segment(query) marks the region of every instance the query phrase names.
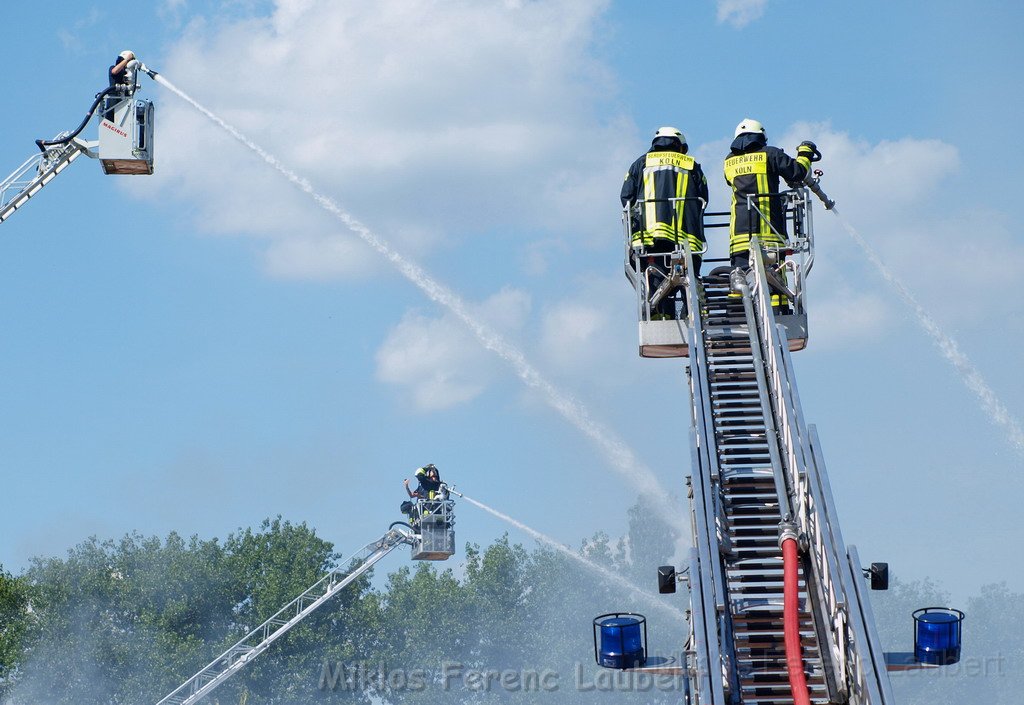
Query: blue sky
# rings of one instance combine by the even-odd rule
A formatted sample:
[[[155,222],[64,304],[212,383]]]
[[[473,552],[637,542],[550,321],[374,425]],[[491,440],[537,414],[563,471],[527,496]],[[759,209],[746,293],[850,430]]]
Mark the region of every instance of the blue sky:
[[[712,181],[712,209],[727,203],[718,170],[736,122],[748,115],[765,122],[771,141],[790,150],[807,137],[823,148],[826,191],[976,365],[1014,416],[1024,415],[1024,382],[1018,370],[1024,313],[1015,285],[1024,264],[1011,195],[1021,191],[1021,143],[1011,127],[1022,107],[1018,4],[935,2],[927,10],[881,2],[812,5],[781,0],[703,2],[331,2],[323,0],[224,3],[166,0],[119,13],[111,4],[17,4],[5,9],[0,157],[10,172],[34,149],[33,141],[77,124],[115,54],[126,47],[252,138],[465,298],[473,313],[518,346],[543,374],[627,442],[684,511],[682,482],[689,469],[683,365],[637,358],[631,291],[622,275],[617,195],[623,172],[662,123],[681,127]],[[0,451],[5,489],[0,524],[0,564],[18,571],[36,554],[58,554],[90,534],[113,538],[128,532],[219,535],[276,514],[309,522],[341,548],[362,546],[396,518],[402,478],[429,461],[470,494],[569,544],[602,529],[620,535],[637,491],[597,447],[518,381],[512,371],[343,227],[183,102],[147,80],[144,93],[157,101],[156,176],[145,178],[104,177],[96,163],[80,160],[2,227],[0,252]],[[1024,539],[1017,517],[1023,461],[846,234],[819,211],[818,258],[810,284],[811,344],[795,359],[806,418],[819,427],[846,539],[905,578],[934,577],[961,598],[996,580],[1024,590],[1024,571],[1005,548]],[[459,539],[487,543],[507,527],[466,506],[459,517]]]

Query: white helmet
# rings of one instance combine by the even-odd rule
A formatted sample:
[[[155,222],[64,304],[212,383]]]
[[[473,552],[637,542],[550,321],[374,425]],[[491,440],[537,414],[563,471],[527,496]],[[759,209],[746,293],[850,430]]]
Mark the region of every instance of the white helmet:
[[[737,125],[734,137],[738,137],[742,134],[759,134],[767,136],[764,126],[758,121],[751,118],[746,118]]]
[[[134,53],[129,50],[125,50],[120,53],[119,56],[122,59],[134,59],[135,57]]]
[[[687,142],[685,135],[677,128],[669,126],[663,126],[656,131],[655,138],[662,137],[673,137],[679,139],[682,144],[686,146]]]

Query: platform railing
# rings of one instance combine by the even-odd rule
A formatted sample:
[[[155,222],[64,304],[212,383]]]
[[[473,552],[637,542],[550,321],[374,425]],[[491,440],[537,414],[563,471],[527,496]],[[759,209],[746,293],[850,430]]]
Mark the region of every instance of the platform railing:
[[[0,183],[0,222],[4,221],[79,156],[87,151],[88,143],[81,143],[75,139],[65,144],[51,147],[41,152],[36,152]]]
[[[677,219],[667,225],[675,242],[674,250],[666,252],[649,252],[647,246],[634,244],[634,240],[642,231],[637,229],[643,218],[643,210],[652,204],[665,203],[673,204],[678,214],[679,205],[688,202],[699,203],[702,213],[707,203],[704,199],[696,197],[660,199],[642,199],[626,205],[621,212],[625,239],[624,258],[625,273],[637,292],[637,314],[640,321],[651,321],[652,294],[650,282],[653,268],[658,268],[664,276],[671,277],[676,263],[689,263],[694,255],[703,256],[708,250],[704,235],[703,216],[698,222],[698,232],[694,233],[705,245],[699,250],[686,254],[689,250],[688,238]],[[648,263],[653,258],[657,263]],[[688,273],[689,266],[683,265]],[[683,273],[675,272],[679,277]]]
[[[812,572],[807,577],[807,591],[816,597],[810,600],[820,644],[827,645],[826,680],[832,697],[859,705],[891,703],[890,687],[883,668],[881,673],[873,654],[879,651],[872,624],[867,624],[858,575],[848,567],[849,556],[839,528],[839,522],[814,426],[805,425],[784,326],[777,324],[770,302],[770,293],[764,273],[761,248],[751,243],[753,290],[770,393],[775,414],[789,496],[793,504],[794,516]]]

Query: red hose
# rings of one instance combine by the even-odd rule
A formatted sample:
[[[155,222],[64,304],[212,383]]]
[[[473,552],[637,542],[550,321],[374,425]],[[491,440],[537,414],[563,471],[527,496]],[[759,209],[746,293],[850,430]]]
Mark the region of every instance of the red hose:
[[[794,705],[811,705],[804,670],[800,641],[799,586],[799,563],[796,539],[785,537],[782,542],[784,570],[784,637],[787,669]]]

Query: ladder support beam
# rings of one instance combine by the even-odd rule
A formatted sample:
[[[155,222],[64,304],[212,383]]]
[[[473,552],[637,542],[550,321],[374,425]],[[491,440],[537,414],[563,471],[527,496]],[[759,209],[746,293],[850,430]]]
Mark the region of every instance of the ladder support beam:
[[[330,572],[260,625],[157,703],[157,705],[194,705],[255,658],[272,644],[400,545],[413,543],[414,539],[412,532],[399,528],[392,528],[379,539],[367,545],[343,564],[348,566]]]
[[[689,312],[687,330],[693,473],[690,482],[694,547],[690,560],[692,684],[697,705],[784,702],[791,698],[783,634],[782,552],[779,545],[780,524],[789,522],[797,533],[800,551],[799,616],[801,655],[812,704],[893,705],[892,695],[864,587],[857,571],[856,549],[844,545],[815,429],[804,422],[790,352],[795,347],[771,307],[771,295],[759,241],[751,239],[751,278],[731,283],[728,276],[705,277],[702,296],[689,276],[683,283]]]

